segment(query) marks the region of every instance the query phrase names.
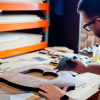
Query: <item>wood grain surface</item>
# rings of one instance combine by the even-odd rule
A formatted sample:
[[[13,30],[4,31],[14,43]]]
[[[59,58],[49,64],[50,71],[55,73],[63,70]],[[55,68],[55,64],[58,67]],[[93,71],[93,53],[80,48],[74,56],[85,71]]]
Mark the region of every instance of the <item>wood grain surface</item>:
[[[20,68],[19,68],[11,70],[12,71],[4,72],[0,77],[0,82],[3,82],[13,87],[24,90],[28,91],[32,91],[37,92],[39,91],[38,86],[40,84],[44,84],[53,85],[57,86],[61,88],[67,86],[71,87],[71,89],[75,89],[75,81],[72,75],[71,76],[68,72],[64,71],[56,73],[56,71],[55,71],[51,68],[46,68],[46,65],[37,64],[36,66],[36,64],[34,65],[25,66]]]
[[[9,23],[21,23],[28,22],[41,21],[42,19],[36,15],[29,15],[26,14],[22,15],[8,15],[4,16],[6,15],[1,15],[0,18],[0,24]]]

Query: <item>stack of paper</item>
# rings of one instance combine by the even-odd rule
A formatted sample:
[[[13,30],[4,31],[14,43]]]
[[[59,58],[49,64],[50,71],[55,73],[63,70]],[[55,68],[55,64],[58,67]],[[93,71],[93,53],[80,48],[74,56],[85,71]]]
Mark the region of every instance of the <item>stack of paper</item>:
[[[17,3],[44,3],[42,2],[46,0],[0,0],[0,2],[9,2],[14,3],[12,2]]]
[[[0,33],[0,51],[11,49],[19,48],[22,47],[34,45],[40,43],[42,40],[42,35],[33,34],[27,33],[13,33],[9,32],[11,33]]]
[[[23,22],[28,22],[41,21],[42,19],[36,15],[22,14],[24,15],[1,15],[0,18],[0,24],[9,23],[23,23],[21,22],[25,23]]]

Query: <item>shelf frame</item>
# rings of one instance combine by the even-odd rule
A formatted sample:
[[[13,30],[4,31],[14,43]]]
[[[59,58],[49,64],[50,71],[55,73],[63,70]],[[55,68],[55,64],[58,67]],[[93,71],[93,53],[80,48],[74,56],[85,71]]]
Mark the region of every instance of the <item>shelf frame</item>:
[[[36,11],[40,10],[44,11],[44,14],[47,15],[49,14],[49,3],[4,3],[0,2],[0,10],[7,11],[30,11],[28,10],[34,11],[32,10]]]
[[[47,47],[47,42],[41,42],[41,43],[34,45],[24,47],[13,49],[8,50],[0,51],[0,58],[10,57],[13,56],[21,54],[30,52],[38,50],[43,49]]]
[[[43,28],[44,31],[48,31],[48,20],[44,20],[40,21],[29,22],[21,23],[12,23],[0,24],[0,32],[10,31],[17,30],[27,29],[38,28]]]
[[[45,31],[45,42],[41,42],[41,43],[35,45],[29,46],[18,48],[8,50],[0,51],[0,58],[3,58],[17,55],[30,52],[46,48],[47,47],[48,37],[49,32],[48,31],[48,27],[49,11],[49,5],[50,1],[48,0],[47,1],[47,3],[4,3],[0,2],[0,10],[5,11],[43,11],[44,15],[46,16],[46,20],[39,21],[33,22],[17,23],[12,23],[0,24],[0,32],[11,31],[17,30],[28,29],[39,28],[43,28],[43,31]]]
[[[50,7],[50,0],[47,0],[48,5],[49,3],[48,8],[48,14],[46,16],[45,14],[46,20],[51,20],[49,19],[50,17],[49,9]],[[48,36],[49,37],[49,27],[48,30],[48,31],[45,31],[45,41],[47,41],[47,44],[49,40]],[[49,22],[48,24],[48,28],[49,26]],[[47,45],[48,47],[48,43]]]

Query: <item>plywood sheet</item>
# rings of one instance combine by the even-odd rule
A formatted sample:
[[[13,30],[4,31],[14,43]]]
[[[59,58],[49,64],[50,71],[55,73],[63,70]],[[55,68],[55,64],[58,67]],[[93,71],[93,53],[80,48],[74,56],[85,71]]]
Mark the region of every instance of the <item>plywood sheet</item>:
[[[33,34],[27,33],[22,33],[18,32],[20,33],[15,32],[17,33],[12,32],[8,32],[6,33],[0,33],[0,51],[12,49],[23,47],[28,46],[34,45],[40,43],[41,43],[42,39],[42,35]]]
[[[36,15],[29,15],[26,14],[22,15],[8,15],[4,16],[6,15],[1,15],[0,18],[0,24],[13,23],[17,23],[28,22],[41,21],[42,19]]]

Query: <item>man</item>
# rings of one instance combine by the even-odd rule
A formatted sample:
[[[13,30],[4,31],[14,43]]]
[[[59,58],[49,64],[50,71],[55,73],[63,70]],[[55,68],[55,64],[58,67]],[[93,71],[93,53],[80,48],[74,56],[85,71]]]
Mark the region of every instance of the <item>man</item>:
[[[91,31],[92,30],[96,36],[100,38],[100,0],[80,0],[78,6],[77,11],[78,9],[78,13],[81,13],[83,17],[85,23],[87,23],[82,27],[88,31]],[[45,91],[46,93],[39,91],[39,93],[45,96],[51,100],[73,100],[71,99],[66,98],[68,97],[62,98],[65,94],[64,90],[65,92],[67,88],[66,86],[63,90],[62,90],[55,86],[49,85],[39,85],[39,88]],[[80,73],[90,72],[92,73],[99,74],[100,76],[100,65],[94,64],[88,64],[88,65],[80,61],[75,59],[75,60],[72,61],[77,63],[77,66],[71,71],[74,71]]]

